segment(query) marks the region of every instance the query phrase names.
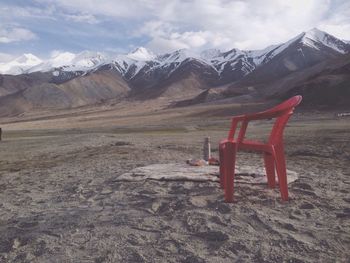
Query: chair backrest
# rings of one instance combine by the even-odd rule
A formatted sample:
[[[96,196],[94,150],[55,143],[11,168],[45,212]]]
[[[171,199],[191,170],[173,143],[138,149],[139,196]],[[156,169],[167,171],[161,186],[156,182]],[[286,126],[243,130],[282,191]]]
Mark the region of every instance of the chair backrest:
[[[281,112],[292,110],[298,105],[299,105],[302,100],[302,96],[298,95],[289,99],[274,107],[267,111],[275,112],[276,111],[283,111]]]
[[[284,128],[293,112],[295,107],[300,104],[302,97],[303,96],[297,95],[266,111],[272,114],[276,114],[277,118],[273,127],[270,135],[269,142],[273,144],[278,143],[282,141]]]
[[[276,144],[282,141],[283,134],[283,130],[289,118],[292,114],[294,109],[302,100],[302,96],[298,95],[293,97],[270,109],[260,112],[243,115],[235,116],[232,119],[231,128],[228,135],[228,141],[234,138],[238,122],[242,122],[237,139],[238,144],[242,142],[245,136],[246,131],[249,121],[256,120],[277,118],[271,132],[269,140],[269,143]]]
[[[292,113],[295,107],[301,102],[302,98],[302,96],[298,95],[296,96],[295,96],[270,109],[257,113],[257,116],[262,115],[268,118],[273,118],[278,117],[286,113],[290,112]],[[256,114],[252,114],[250,114],[253,116]]]

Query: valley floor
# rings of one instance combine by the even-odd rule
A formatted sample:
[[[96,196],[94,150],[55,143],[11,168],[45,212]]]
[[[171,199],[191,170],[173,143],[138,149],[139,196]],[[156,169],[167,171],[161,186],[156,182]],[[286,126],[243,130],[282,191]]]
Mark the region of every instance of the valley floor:
[[[286,143],[287,167],[300,173],[300,178],[290,185],[290,202],[281,202],[278,189],[272,190],[264,186],[236,184],[234,204],[223,203],[223,193],[218,184],[213,182],[164,182],[160,181],[132,182],[119,182],[115,180],[118,176],[136,167],[157,163],[182,162],[189,158],[200,157],[203,138],[210,135],[213,145],[213,154],[217,156],[217,145],[220,139],[225,137],[229,126],[229,118],[181,119],[175,113],[171,122],[166,115],[157,122],[143,118],[133,126],[127,125],[121,121],[93,127],[55,126],[55,119],[3,124],[3,139],[0,143],[0,262],[7,262],[342,262],[346,262],[350,257],[350,173],[349,169],[350,153],[350,119],[321,118],[310,115],[296,115],[287,127],[285,135]],[[257,138],[266,137],[269,131],[267,124],[257,123],[249,127],[251,136]],[[262,156],[246,153],[239,153],[238,164],[262,163]]]

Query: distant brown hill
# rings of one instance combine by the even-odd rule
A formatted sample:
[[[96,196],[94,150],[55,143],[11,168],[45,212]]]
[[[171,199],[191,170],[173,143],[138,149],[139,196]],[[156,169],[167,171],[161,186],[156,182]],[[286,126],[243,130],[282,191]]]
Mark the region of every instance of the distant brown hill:
[[[125,98],[130,90],[128,85],[119,73],[114,70],[107,69],[74,78],[62,83],[55,84],[48,76],[48,74],[42,74],[39,79],[35,73],[13,80],[13,76],[3,76],[4,82],[11,82],[12,88],[7,95],[0,97],[0,112],[2,116],[13,115],[28,111],[42,109],[62,109],[78,107],[86,105],[90,105],[103,102],[112,98]]]

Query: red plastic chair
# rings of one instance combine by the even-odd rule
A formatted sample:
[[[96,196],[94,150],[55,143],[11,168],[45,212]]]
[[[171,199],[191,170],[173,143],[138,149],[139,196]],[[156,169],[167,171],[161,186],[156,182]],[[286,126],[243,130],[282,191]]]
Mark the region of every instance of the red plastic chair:
[[[298,95],[293,97],[274,107],[265,111],[252,114],[242,115],[233,117],[230,131],[227,139],[221,141],[219,146],[220,162],[220,182],[221,186],[225,191],[225,202],[233,202],[234,179],[236,154],[238,150],[246,150],[260,152],[264,153],[264,160],[268,183],[269,188],[274,188],[276,183],[275,180],[275,171],[276,169],[282,200],[287,201],[288,199],[288,189],[287,182],[286,165],[283,142],[283,131],[290,117],[293,113],[294,108],[301,102],[302,96]],[[270,119],[275,117],[276,119],[267,143],[256,141],[245,140],[245,135],[248,124],[249,121],[266,119]],[[241,125],[237,139],[234,138],[236,132],[237,124],[241,122]]]

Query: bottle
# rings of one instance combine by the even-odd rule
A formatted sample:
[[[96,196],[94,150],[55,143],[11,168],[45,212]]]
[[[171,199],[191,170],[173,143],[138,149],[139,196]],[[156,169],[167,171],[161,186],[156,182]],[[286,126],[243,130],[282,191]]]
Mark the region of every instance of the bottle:
[[[203,151],[203,158],[206,162],[207,161],[211,158],[211,152],[210,141],[210,137],[206,137],[204,140]]]

